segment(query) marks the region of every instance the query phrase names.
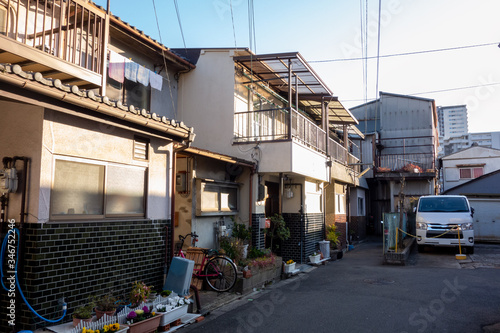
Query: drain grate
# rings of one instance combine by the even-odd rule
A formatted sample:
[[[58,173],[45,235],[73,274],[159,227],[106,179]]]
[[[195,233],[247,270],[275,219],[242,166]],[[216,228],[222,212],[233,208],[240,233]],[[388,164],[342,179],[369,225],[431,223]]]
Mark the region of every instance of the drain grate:
[[[389,285],[394,283],[396,281],[392,280],[390,280],[381,278],[379,279],[365,279],[364,282],[369,284],[376,285]]]

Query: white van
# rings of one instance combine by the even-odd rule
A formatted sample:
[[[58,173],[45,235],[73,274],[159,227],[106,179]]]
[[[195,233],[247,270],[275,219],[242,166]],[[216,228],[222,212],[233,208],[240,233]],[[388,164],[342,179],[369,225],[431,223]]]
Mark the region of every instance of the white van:
[[[416,209],[416,234],[419,251],[422,251],[424,246],[459,246],[458,233],[460,233],[460,242],[463,252],[474,253],[474,239],[473,218],[474,210],[470,206],[466,197],[457,195],[439,195],[435,196],[424,196],[420,197]],[[458,226],[461,230],[456,230]]]

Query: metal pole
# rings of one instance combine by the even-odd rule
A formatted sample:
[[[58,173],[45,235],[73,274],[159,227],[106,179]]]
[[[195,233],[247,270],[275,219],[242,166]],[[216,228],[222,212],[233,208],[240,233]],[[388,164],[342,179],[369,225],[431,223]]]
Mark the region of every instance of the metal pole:
[[[292,62],[290,58],[288,61],[288,98],[289,114],[288,135],[288,139],[291,140],[292,138]]]

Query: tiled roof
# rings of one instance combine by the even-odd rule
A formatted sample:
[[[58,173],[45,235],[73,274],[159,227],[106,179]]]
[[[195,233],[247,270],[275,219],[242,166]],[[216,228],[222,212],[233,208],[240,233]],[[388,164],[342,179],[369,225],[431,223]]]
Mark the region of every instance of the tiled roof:
[[[144,109],[138,109],[133,106],[123,105],[121,101],[115,101],[111,100],[106,96],[97,95],[93,90],[80,90],[78,86],[64,84],[58,79],[53,79],[45,78],[40,72],[26,72],[18,65],[0,64],[0,81],[5,81],[10,82],[9,78],[30,82],[33,88],[44,88],[48,96],[50,91],[59,91],[69,94],[63,99],[69,103],[76,104],[101,113],[107,114],[148,127],[168,133],[176,136],[183,137],[189,141],[194,140],[194,131],[192,127],[188,127],[182,122],[177,122],[164,116],[159,116]],[[29,89],[32,87],[25,83],[22,87]],[[36,91],[40,92],[40,89],[31,89]],[[133,115],[137,117],[130,117]]]

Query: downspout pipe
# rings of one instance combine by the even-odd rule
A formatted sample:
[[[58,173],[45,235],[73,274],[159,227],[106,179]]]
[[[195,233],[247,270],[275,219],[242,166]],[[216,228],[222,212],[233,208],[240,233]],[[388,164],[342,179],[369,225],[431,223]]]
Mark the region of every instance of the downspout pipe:
[[[26,205],[28,188],[29,184],[28,177],[28,168],[30,164],[30,158],[22,156],[13,156],[12,166],[15,168],[16,161],[23,160],[23,175],[22,177],[23,185],[21,197],[20,220],[19,227],[19,242],[17,257],[21,259],[17,263],[17,268],[18,274],[24,271],[24,260],[22,260],[25,249],[24,225],[26,218]],[[16,303],[20,304],[19,298],[20,296],[18,291],[16,291]],[[13,333],[16,329],[15,323],[13,327]],[[16,307],[16,317],[18,313],[18,307]]]
[[[174,244],[175,242],[175,237],[174,233],[175,227],[175,208],[176,186],[176,162],[177,154],[185,149],[189,148],[189,145],[184,145],[178,148],[174,147],[172,154],[172,177],[171,188],[172,192],[171,197],[171,221],[170,226],[171,230],[170,241],[170,260],[169,265],[174,256],[175,248]],[[167,258],[165,258],[166,263],[167,265]]]

